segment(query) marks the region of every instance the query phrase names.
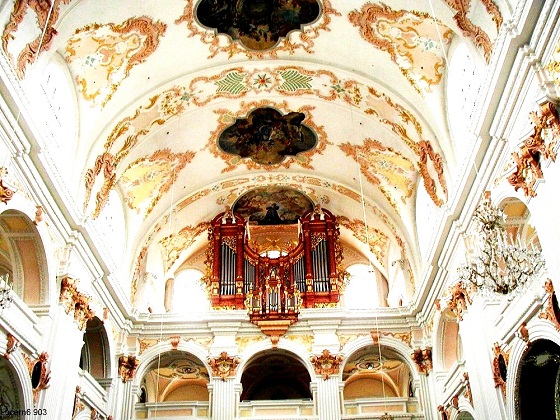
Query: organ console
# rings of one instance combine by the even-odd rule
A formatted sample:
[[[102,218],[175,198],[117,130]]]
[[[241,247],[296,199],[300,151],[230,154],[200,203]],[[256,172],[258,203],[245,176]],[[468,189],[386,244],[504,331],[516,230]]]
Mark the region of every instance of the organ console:
[[[333,305],[338,302],[344,281],[344,272],[341,267],[342,251],[339,240],[339,229],[334,214],[317,206],[301,217],[297,224],[285,225],[251,225],[241,216],[228,208],[212,220],[209,230],[209,243],[206,262],[207,272],[205,277],[213,307],[228,309],[246,309],[251,320],[255,323],[260,320],[297,320],[299,309]]]

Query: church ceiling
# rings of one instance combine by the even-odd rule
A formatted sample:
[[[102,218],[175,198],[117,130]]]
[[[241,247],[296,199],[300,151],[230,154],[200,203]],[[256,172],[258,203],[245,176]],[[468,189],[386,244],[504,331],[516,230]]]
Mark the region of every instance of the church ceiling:
[[[80,180],[67,186],[85,215],[97,220],[109,207],[111,194],[117,193],[123,205],[126,223],[126,261],[133,272],[146,262],[147,249],[156,248],[168,267],[180,264],[205,231],[208,222],[227,206],[250,207],[239,198],[256,190],[266,195],[289,190],[340,215],[344,239],[355,249],[362,249],[385,268],[389,246],[399,250],[413,271],[420,269],[415,216],[417,194],[422,188],[435,206],[444,205],[455,153],[447,125],[445,94],[446,61],[454,43],[465,42],[487,60],[503,17],[494,0],[432,0],[433,10],[428,2],[319,0],[263,1],[176,0],[165,2],[90,0],[35,1],[21,0],[1,7],[2,48],[25,90],[44,82],[42,73],[49,63],[57,63],[65,73],[73,91],[72,106],[78,129],[73,144],[74,179]]]

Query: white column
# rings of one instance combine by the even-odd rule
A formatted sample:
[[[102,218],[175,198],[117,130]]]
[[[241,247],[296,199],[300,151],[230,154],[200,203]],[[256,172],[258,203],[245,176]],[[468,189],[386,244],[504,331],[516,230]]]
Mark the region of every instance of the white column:
[[[481,296],[473,298],[473,303],[463,315],[463,319],[460,323],[459,328],[464,353],[465,365],[469,375],[474,407],[477,414],[476,418],[499,420],[506,420],[505,410],[500,389],[495,387],[493,378],[492,359],[492,348],[495,334],[492,334],[492,317],[493,310],[487,306]],[[511,381],[507,386],[513,386]]]
[[[47,366],[50,370],[49,388],[40,391],[38,407],[46,409],[48,418],[71,418],[73,407],[76,387],[78,383],[78,373],[81,350],[83,343],[83,332],[79,330],[77,325],[74,321],[73,313],[66,314],[63,307],[59,305],[56,311],[49,337],[48,347],[44,349],[49,355]]]
[[[332,376],[329,379],[317,378],[317,392],[316,396],[317,406],[317,414],[319,419],[324,420],[341,420],[341,410],[340,389],[338,377]]]
[[[119,402],[115,407],[112,414],[114,419],[130,420],[135,418],[134,406],[137,400],[137,396],[133,389],[132,381],[126,381],[124,384],[119,376],[115,389],[115,401]]]
[[[236,396],[235,381],[232,379],[226,379],[225,381],[220,378],[212,378],[212,398],[211,407],[213,420],[234,420],[236,409]]]
[[[432,373],[431,375],[420,374],[419,377],[419,387],[415,391],[415,396],[417,396],[426,420],[434,419],[439,419],[439,415],[437,409],[434,393],[434,382]]]

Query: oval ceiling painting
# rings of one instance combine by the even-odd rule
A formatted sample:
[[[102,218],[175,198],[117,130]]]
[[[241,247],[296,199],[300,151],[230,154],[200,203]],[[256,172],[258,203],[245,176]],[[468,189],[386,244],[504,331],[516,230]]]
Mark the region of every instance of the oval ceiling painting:
[[[226,153],[237,155],[243,158],[251,158],[259,164],[277,164],[283,161],[287,155],[293,156],[311,149],[317,144],[317,138],[313,130],[302,123],[305,118],[305,114],[298,112],[291,112],[285,115],[272,108],[255,108],[246,118],[237,119],[235,123],[224,130],[221,134],[218,141],[219,147]]]
[[[279,39],[285,37],[293,30],[300,30],[302,25],[310,23],[317,19],[320,14],[320,7],[317,0],[292,0],[288,1],[272,0],[202,0],[197,6],[196,15],[200,23],[206,27],[216,29],[218,33],[229,35],[234,40],[239,40],[246,48],[260,51],[272,48],[278,43]]]
[[[301,216],[308,211],[313,209],[313,202],[304,194],[294,189],[285,187],[270,186],[253,189],[242,195],[234,204],[233,211],[239,214],[249,221],[261,225],[290,224],[296,223]]]

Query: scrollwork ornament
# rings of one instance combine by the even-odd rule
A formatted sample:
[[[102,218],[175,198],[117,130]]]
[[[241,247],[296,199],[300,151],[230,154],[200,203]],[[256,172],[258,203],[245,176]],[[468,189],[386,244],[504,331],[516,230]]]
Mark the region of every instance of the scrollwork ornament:
[[[224,381],[229,378],[235,376],[237,366],[240,362],[240,358],[236,357],[229,356],[227,352],[221,352],[219,357],[211,358],[207,359],[212,369],[213,376],[219,377]]]
[[[555,303],[556,297],[554,287],[551,279],[547,279],[543,286],[548,296],[546,301],[546,305],[543,310],[538,316],[540,319],[544,319],[550,321],[559,332],[560,330],[560,323],[557,316],[554,308],[555,306],[554,301]]]
[[[126,356],[124,355],[119,357],[119,366],[118,370],[121,377],[123,383],[133,379],[137,368],[139,364],[139,360],[137,359],[135,355],[130,355]]]
[[[325,349],[319,356],[312,356],[310,360],[314,367],[316,374],[322,376],[326,381],[332,375],[338,374],[340,366],[343,360],[343,355],[332,355],[329,350]]]
[[[6,351],[4,355],[5,359],[9,359],[11,354],[16,350],[19,348],[20,344],[19,340],[14,336],[8,332],[7,336],[7,340]]]

